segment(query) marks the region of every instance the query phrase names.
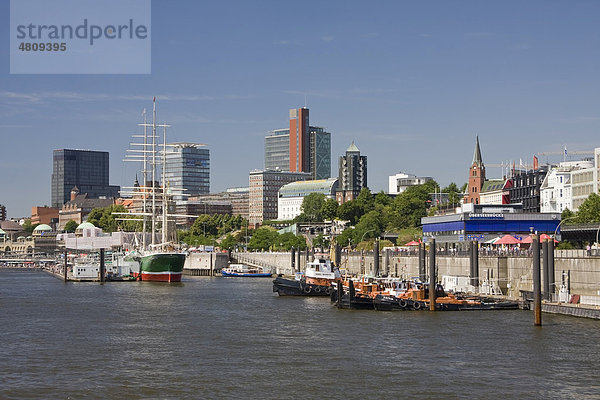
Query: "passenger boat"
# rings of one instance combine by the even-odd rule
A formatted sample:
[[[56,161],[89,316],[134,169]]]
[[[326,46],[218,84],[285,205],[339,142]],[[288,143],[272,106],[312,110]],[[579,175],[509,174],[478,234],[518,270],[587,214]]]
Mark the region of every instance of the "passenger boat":
[[[230,264],[229,267],[223,268],[221,272],[223,277],[271,277],[272,273],[268,272],[264,272],[263,267],[251,267],[246,265],[240,264]]]
[[[338,281],[341,277],[339,270],[332,264],[330,260],[323,258],[318,258],[307,264],[305,273],[302,275],[296,275],[296,279],[289,279],[278,276],[273,281],[273,292],[277,293],[281,296],[330,296],[333,290],[332,284]]]

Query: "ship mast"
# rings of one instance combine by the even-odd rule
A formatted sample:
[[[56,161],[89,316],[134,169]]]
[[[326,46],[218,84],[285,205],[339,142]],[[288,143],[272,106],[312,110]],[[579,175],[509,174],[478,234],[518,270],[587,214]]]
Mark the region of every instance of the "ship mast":
[[[152,235],[151,242],[154,248],[156,240],[155,241],[156,221],[156,194],[155,196],[156,188],[155,182],[156,168],[156,99],[154,96],[153,101],[153,111],[152,134],[152,175],[152,217],[151,221],[152,227]]]
[[[167,198],[166,175],[166,130],[167,126],[165,123],[163,126],[163,145],[162,170],[161,168],[162,176],[162,242],[164,245],[167,241],[167,211],[168,203]]]
[[[147,209],[147,192],[146,188],[148,171],[147,170],[147,157],[146,153],[147,145],[147,115],[145,107],[144,110],[144,128],[143,165],[142,163],[143,171],[143,182],[142,186],[143,206],[143,218],[142,241],[142,250],[146,250],[147,244],[146,234],[147,228],[147,219],[146,215]]]

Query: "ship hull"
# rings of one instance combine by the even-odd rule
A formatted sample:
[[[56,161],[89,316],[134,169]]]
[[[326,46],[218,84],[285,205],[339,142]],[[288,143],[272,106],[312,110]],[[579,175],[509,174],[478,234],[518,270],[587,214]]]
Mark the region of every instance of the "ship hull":
[[[273,292],[277,293],[281,296],[330,296],[332,290],[331,286],[315,285],[309,284],[305,282],[279,277],[273,280]]]
[[[142,256],[140,264],[141,264],[141,276],[143,281],[166,282],[180,282],[185,261],[185,254],[179,253],[155,253],[143,256]]]

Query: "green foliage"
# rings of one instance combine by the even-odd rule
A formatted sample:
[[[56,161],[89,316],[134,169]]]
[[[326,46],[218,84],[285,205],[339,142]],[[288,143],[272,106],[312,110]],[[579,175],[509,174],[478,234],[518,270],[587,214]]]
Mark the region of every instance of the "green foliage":
[[[568,241],[561,241],[556,247],[557,250],[571,250],[576,248],[573,244]]]
[[[580,205],[576,214],[576,219],[577,223],[589,223],[600,222],[600,196],[595,193],[591,193],[585,201]]]
[[[330,246],[330,240],[324,237],[324,235],[320,234],[314,239],[313,239],[312,243],[314,247],[327,248]]]
[[[350,228],[346,228],[341,234],[336,237],[336,241],[339,245],[344,247],[348,246],[352,244],[353,233],[354,229]]]
[[[460,202],[463,196],[462,195],[463,191],[461,191],[458,187],[456,183],[452,182],[448,185],[448,186],[442,189],[442,193],[448,193],[448,200],[449,204],[454,205],[458,205]]]
[[[422,228],[413,227],[411,228],[404,228],[398,231],[398,237],[396,242],[399,247],[411,241],[415,240],[417,241],[422,238]]]
[[[236,238],[235,236],[230,233],[221,241],[219,245],[221,249],[234,249],[235,247],[239,242]]]
[[[88,222],[108,233],[120,230],[127,231],[142,231],[142,221],[117,221],[117,219],[123,218],[130,219],[139,218],[135,216],[119,215],[113,215],[113,213],[126,213],[129,211],[122,205],[110,205],[112,206],[101,208],[95,208],[88,214],[87,221]]]
[[[301,210],[305,217],[305,222],[319,222],[323,220],[321,211],[325,203],[326,197],[323,193],[310,193],[309,195],[305,196],[302,203]]]
[[[65,224],[64,229],[64,231],[70,233],[76,232],[75,231],[78,225],[74,220],[70,220]]]
[[[375,206],[379,205],[384,206],[388,206],[392,203],[392,198],[388,195],[387,195],[383,190],[376,194],[374,198],[374,202]]]
[[[566,224],[572,224],[577,222],[574,219],[574,218],[576,214],[568,208],[565,208],[561,214],[561,221],[566,221],[563,223]],[[565,220],[569,219],[569,221],[567,221]]]
[[[22,229],[30,234],[34,231],[33,230],[40,224],[33,224],[32,226],[30,219],[26,219],[23,224],[22,227]]]
[[[322,216],[323,220],[333,220],[336,218],[338,211],[338,206],[339,208],[337,201],[334,199],[328,198],[330,199],[326,199],[320,211]]]
[[[249,250],[259,250],[263,251],[271,249],[273,245],[279,237],[278,233],[273,228],[267,227],[262,227],[255,230],[249,242],[248,247]]]
[[[361,210],[361,214],[363,215],[373,210],[375,206],[375,198],[371,192],[368,188],[362,188],[359,194],[355,200],[357,204]]]
[[[350,225],[355,225],[363,214],[362,209],[355,199],[354,201],[349,201],[342,204],[338,209],[338,218],[342,220],[346,220],[350,221]]]

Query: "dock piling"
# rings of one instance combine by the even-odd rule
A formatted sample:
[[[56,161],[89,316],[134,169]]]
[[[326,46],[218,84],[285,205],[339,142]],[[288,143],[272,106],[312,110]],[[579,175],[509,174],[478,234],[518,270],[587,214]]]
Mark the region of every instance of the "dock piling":
[[[292,245],[291,250],[291,268],[292,272],[295,272],[295,249]]]
[[[549,279],[550,299],[552,302],[552,298],[556,292],[555,277],[554,249],[554,239],[552,238],[548,240],[548,269]]]
[[[436,246],[435,239],[431,239],[430,245],[429,258],[429,299],[430,311],[435,311],[436,293],[435,289],[436,285]]]
[[[100,272],[99,270],[100,276],[100,282],[105,282],[105,249],[101,248],[100,251]]]
[[[338,308],[342,308],[342,303],[343,289],[343,285],[341,281],[338,281],[337,284],[337,306]]]
[[[543,290],[542,295],[543,293],[542,299],[549,300],[550,293],[549,276],[549,261],[548,240],[544,239],[542,243],[542,262],[543,284]]]
[[[373,275],[378,277],[379,273],[379,240],[376,239],[374,245],[374,257],[373,270],[374,268]]]
[[[426,278],[425,263],[425,243],[420,243],[419,246],[419,277],[420,281],[424,282]]]
[[[537,326],[542,326],[541,303],[541,282],[540,259],[540,244],[539,239],[537,234],[533,234],[532,237],[533,277],[534,305],[534,316],[535,320],[534,325]]]

